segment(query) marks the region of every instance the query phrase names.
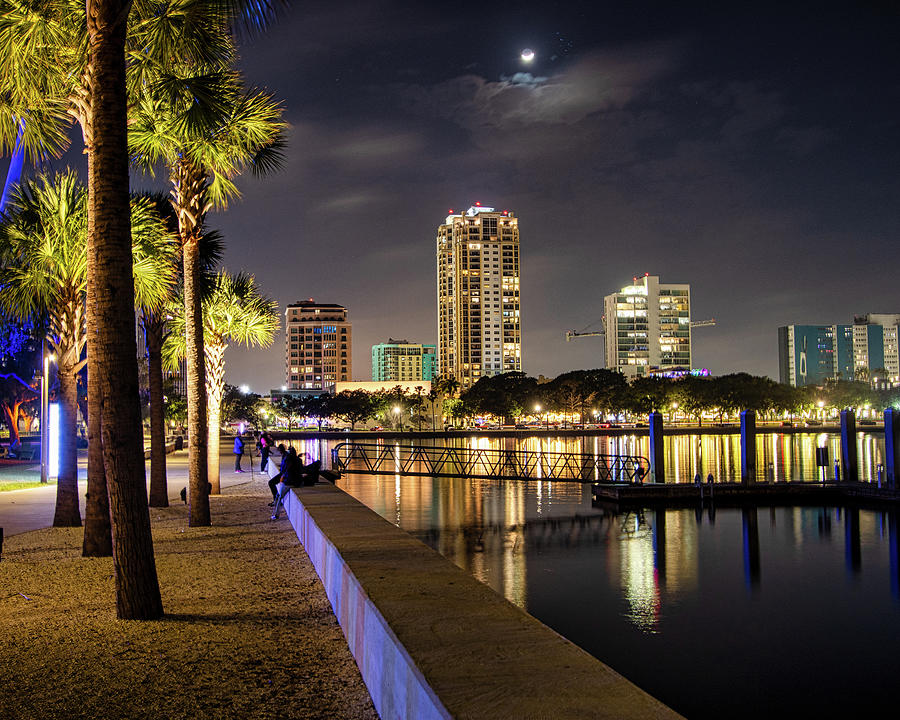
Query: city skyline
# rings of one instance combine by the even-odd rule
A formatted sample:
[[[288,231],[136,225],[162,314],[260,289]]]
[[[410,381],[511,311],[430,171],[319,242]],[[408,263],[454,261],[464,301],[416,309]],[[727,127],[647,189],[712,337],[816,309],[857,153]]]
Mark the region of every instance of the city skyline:
[[[777,328],[791,323],[826,324],[848,313],[894,313],[900,206],[897,45],[900,15],[896,6],[870,2],[811,8],[763,2],[742,8],[652,2],[633,7],[575,1],[558,6],[524,2],[511,6],[455,3],[452,13],[441,7],[375,0],[368,2],[313,2],[287,8],[266,34],[242,47],[242,66],[249,82],[265,86],[282,100],[291,127],[284,171],[262,179],[239,178],[244,200],[208,219],[225,237],[225,267],[249,271],[282,308],[301,297],[343,304],[354,319],[356,375],[366,366],[371,346],[391,335],[435,343],[434,224],[449,209],[481,204],[514,209],[522,224],[523,371],[533,376],[604,366],[602,337],[565,343],[565,331],[598,328],[604,299],[628,278],[648,273],[690,284],[693,317],[718,320],[693,338],[693,362],[718,374],[741,370],[778,378]],[[267,350],[228,349],[227,380],[263,392],[283,384],[283,356],[278,342]],[[80,140],[76,138],[63,161],[85,172]],[[524,47],[535,51],[530,63],[521,59]]]

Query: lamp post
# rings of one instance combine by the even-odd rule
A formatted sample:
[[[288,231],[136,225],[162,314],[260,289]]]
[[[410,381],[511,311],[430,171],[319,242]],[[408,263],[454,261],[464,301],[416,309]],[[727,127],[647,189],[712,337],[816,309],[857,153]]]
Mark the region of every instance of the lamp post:
[[[41,458],[40,462],[41,474],[41,483],[46,484],[48,480],[49,460],[49,365],[54,356],[48,353],[44,353],[43,342],[42,345],[42,356],[41,397],[40,420],[40,448]]]
[[[397,418],[398,425],[399,427],[399,431],[402,432],[402,411],[400,406],[393,406],[393,412]]]

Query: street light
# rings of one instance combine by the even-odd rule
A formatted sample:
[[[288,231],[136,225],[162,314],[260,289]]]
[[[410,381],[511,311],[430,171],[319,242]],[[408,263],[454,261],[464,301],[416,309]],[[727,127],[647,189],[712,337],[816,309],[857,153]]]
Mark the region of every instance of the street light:
[[[545,424],[545,431],[549,431],[548,418],[548,413],[544,412]],[[535,409],[536,413],[540,414],[543,407],[539,404],[535,404]]]
[[[51,353],[44,354],[42,346],[43,363],[41,381],[40,437],[40,448],[41,458],[40,462],[41,474],[41,483],[48,483],[49,455],[49,365],[51,361],[55,361],[55,356]]]
[[[400,406],[393,406],[393,413],[397,416],[397,420],[399,427],[399,429],[402,433],[402,410]]]

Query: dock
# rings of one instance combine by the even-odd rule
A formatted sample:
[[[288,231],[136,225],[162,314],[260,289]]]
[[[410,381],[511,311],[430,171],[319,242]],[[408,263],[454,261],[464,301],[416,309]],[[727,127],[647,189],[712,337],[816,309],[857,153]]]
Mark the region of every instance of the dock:
[[[821,505],[831,505],[855,502],[860,504],[891,507],[900,503],[900,491],[892,488],[879,488],[875,483],[851,482],[824,482],[732,483],[716,482],[712,483],[695,483],[593,484],[592,493],[595,501],[630,507],[664,506],[681,507],[711,502],[719,506],[766,505],[774,504],[797,505],[806,504]]]

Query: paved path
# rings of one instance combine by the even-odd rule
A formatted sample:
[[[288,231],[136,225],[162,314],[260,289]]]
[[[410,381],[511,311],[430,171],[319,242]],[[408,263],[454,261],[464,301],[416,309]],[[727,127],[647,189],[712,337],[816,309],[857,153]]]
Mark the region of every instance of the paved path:
[[[20,533],[52,526],[56,498],[57,486],[53,484],[36,488],[0,492],[0,525],[6,537]],[[187,459],[187,450],[170,453],[167,457],[167,478],[170,503],[181,503],[180,490],[187,485],[188,470]],[[40,464],[7,466],[0,469],[0,481],[40,481]],[[235,474],[232,470],[234,456],[223,451],[220,459],[222,489],[250,481],[252,473]],[[79,450],[79,491],[82,520],[84,516],[86,485],[86,453]],[[258,456],[253,458],[257,470],[252,477],[258,476]],[[243,467],[248,468],[248,457],[243,459]],[[149,460],[146,464],[149,471]]]

